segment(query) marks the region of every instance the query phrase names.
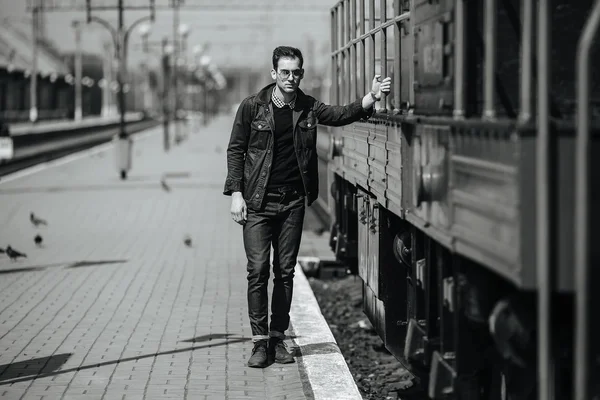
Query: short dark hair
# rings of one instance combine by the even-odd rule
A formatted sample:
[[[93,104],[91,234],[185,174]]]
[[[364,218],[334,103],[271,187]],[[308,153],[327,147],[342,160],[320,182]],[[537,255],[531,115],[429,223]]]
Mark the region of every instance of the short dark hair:
[[[278,61],[283,57],[298,58],[300,63],[300,68],[304,67],[303,66],[303,58],[302,54],[300,50],[296,48],[288,46],[279,46],[274,49],[272,57],[273,69],[277,71],[278,65]]]

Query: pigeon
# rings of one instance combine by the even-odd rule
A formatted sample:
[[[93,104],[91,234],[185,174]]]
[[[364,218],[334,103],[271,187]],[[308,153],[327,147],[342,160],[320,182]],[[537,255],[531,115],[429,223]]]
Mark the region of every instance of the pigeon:
[[[169,187],[167,183],[166,184],[166,180],[167,179],[163,178],[161,180],[161,185],[164,191],[169,192],[171,191],[170,185]]]
[[[9,256],[11,260],[16,260],[20,257],[22,257],[26,258],[28,256],[25,254],[21,253],[18,251],[14,249],[9,245],[8,245],[6,249],[6,254]]]
[[[34,240],[35,244],[39,247],[41,247],[43,239],[41,236],[42,235],[37,234],[34,238]]]
[[[189,247],[193,246],[192,245],[192,240],[190,236],[189,235],[185,235],[187,236],[184,239],[184,244]]]
[[[32,211],[30,214],[30,220],[33,225],[37,227],[41,225],[48,225],[47,221],[41,218],[35,216],[35,215]]]

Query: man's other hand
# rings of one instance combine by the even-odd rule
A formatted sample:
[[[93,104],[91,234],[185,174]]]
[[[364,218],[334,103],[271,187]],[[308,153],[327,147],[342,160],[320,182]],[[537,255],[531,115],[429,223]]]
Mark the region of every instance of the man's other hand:
[[[243,225],[246,223],[247,217],[247,208],[246,203],[243,197],[241,192],[233,192],[232,195],[232,202],[230,211],[233,220],[237,223]]]
[[[391,90],[391,86],[392,82],[391,77],[387,77],[382,80],[380,75],[375,75],[372,85],[372,91],[378,100],[379,98],[380,100],[382,93],[388,94]]]

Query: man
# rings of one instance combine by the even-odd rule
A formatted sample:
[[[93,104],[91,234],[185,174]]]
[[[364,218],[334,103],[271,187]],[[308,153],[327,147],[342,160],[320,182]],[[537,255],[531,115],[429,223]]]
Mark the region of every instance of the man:
[[[243,240],[247,258],[248,306],[254,345],[248,366],[261,368],[267,366],[269,354],[278,363],[293,363],[294,359],[284,345],[285,332],[289,325],[289,313],[292,299],[294,271],[301,239],[305,206],[313,203],[318,194],[318,170],[316,148],[317,124],[339,126],[369,118],[374,111],[373,106],[383,93],[390,92],[391,77],[381,81],[379,75],[374,78],[371,92],[347,106],[329,106],[303,93],[299,88],[303,75],[303,56],[299,49],[281,45],[273,50],[271,77],[275,82],[243,100],[237,111],[227,152],[228,173],[223,194],[232,196],[231,213],[233,220],[243,226]],[[274,249],[273,260],[274,284],[272,298],[270,328],[268,324],[268,299],[267,288],[270,271],[270,247]]]

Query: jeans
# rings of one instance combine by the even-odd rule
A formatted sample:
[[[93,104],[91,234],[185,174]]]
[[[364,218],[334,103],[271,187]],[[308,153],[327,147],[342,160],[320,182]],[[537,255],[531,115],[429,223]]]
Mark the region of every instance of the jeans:
[[[243,227],[243,234],[244,246],[247,258],[248,300],[249,317],[254,341],[275,337],[284,338],[284,332],[288,329],[290,319],[289,314],[292,300],[294,271],[301,240],[305,210],[305,196],[292,188],[278,188],[277,192],[267,192],[263,203],[259,211],[248,209],[246,222]],[[273,268],[274,282],[271,304],[271,323],[268,327],[268,295],[267,290],[270,273],[270,256],[271,244],[273,248]]]

